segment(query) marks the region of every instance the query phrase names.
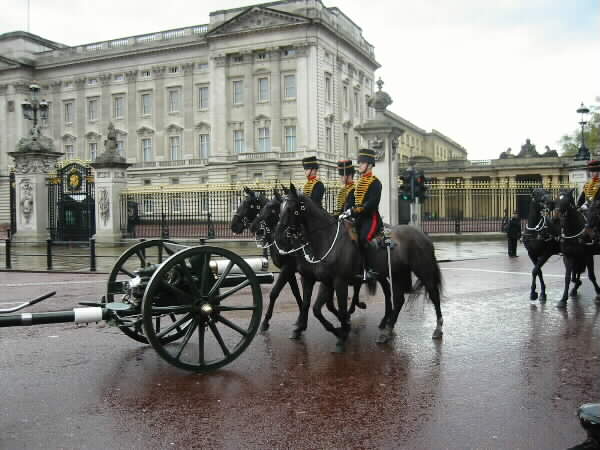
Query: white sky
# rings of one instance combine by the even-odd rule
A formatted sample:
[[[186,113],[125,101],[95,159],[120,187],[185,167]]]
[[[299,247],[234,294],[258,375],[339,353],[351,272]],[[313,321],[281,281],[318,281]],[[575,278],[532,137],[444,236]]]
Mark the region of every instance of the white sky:
[[[327,7],[337,6],[363,29],[363,35],[375,48],[376,58],[382,66],[375,75],[385,80],[384,90],[390,94],[394,102],[389,109],[429,132],[434,127],[468,149],[470,159],[490,159],[510,147],[517,152],[528,137],[542,152],[546,144],[557,150],[559,137],[576,129],[579,118],[575,112],[581,101],[589,105],[600,95],[600,1],[594,0],[322,0]],[[208,23],[210,11],[253,5],[261,1],[245,0],[156,1],[110,0],[30,0],[30,32],[69,46],[192,25]],[[1,7],[0,33],[27,29],[27,0],[13,1]]]

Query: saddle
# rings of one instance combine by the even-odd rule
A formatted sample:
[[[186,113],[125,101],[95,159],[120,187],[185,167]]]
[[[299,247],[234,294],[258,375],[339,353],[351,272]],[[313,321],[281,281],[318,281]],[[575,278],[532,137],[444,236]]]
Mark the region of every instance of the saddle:
[[[369,247],[376,248],[385,249],[389,246],[391,250],[398,244],[391,239],[391,229],[388,227],[384,227],[382,231],[376,233],[376,234],[368,244]],[[357,245],[359,244],[359,236],[355,221],[351,220],[343,220],[344,228],[346,232],[350,237],[353,242]]]

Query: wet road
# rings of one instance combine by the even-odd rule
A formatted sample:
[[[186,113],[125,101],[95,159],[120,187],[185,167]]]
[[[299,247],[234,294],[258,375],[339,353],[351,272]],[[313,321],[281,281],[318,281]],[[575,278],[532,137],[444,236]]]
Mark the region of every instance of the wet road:
[[[68,448],[161,448],[268,448],[563,449],[583,440],[584,434],[574,414],[580,403],[600,401],[598,378],[600,366],[596,309],[590,285],[585,281],[578,298],[563,313],[553,307],[562,292],[562,262],[554,256],[545,268],[549,299],[546,305],[529,306],[528,295],[530,263],[524,256],[512,260],[496,252],[473,252],[472,259],[442,264],[445,286],[443,341],[431,341],[435,320],[433,308],[420,298],[401,313],[393,342],[384,346],[376,345],[377,325],[384,308],[380,294],[368,299],[368,309],[353,316],[353,330],[346,355],[333,354],[334,340],[311,315],[305,338],[298,342],[287,339],[296,313],[287,289],[279,303],[268,333],[257,336],[247,351],[226,369],[207,375],[190,374],[167,365],[151,350],[124,336],[118,329],[98,326],[52,325],[23,328],[0,329],[0,449]],[[71,308],[80,299],[96,299],[102,292],[105,275],[0,273],[0,301],[33,296],[44,290],[57,290],[59,298],[37,306],[38,310]]]

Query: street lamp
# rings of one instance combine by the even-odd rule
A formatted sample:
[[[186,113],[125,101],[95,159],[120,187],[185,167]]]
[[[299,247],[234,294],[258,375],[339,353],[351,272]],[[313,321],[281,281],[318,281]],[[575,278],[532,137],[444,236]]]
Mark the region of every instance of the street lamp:
[[[49,104],[44,100],[39,100],[38,97],[41,89],[39,85],[35,84],[31,84],[29,87],[31,94],[31,98],[26,100],[21,104],[23,113],[25,119],[33,121],[33,128],[37,128],[38,122],[38,112],[39,114],[39,119],[43,121],[48,119],[48,112]]]
[[[581,126],[581,144],[578,151],[577,155],[575,156],[575,160],[590,160],[590,154],[589,149],[587,149],[585,145],[584,132],[584,128],[587,123],[586,116],[590,112],[588,108],[584,106],[583,101],[580,107],[577,109],[577,113],[581,114],[581,119],[579,123]]]

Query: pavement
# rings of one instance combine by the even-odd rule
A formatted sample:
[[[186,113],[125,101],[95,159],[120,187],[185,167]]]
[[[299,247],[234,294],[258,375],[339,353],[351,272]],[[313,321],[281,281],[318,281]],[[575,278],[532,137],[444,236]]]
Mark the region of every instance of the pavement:
[[[444,279],[444,338],[440,341],[431,340],[436,318],[431,304],[421,297],[404,308],[396,326],[396,337],[387,345],[376,345],[377,324],[383,313],[383,296],[364,296],[369,307],[354,314],[346,354],[333,354],[335,340],[311,315],[308,330],[301,341],[288,340],[297,309],[287,287],[279,298],[269,332],[257,336],[243,355],[224,369],[205,375],[190,374],[170,366],[151,349],[126,337],[117,329],[97,324],[83,325],[64,324],[0,329],[0,449],[165,449],[212,448],[251,449],[279,448],[310,449],[564,449],[582,441],[586,437],[575,416],[579,404],[600,401],[600,348],[598,344],[598,312],[592,287],[585,279],[579,295],[562,312],[554,307],[562,292],[562,261],[555,255],[544,268],[549,302],[531,304],[528,298],[531,264],[520,246],[518,259],[505,256],[505,241],[436,244]],[[69,309],[82,300],[96,299],[103,293],[106,274],[0,272],[0,302],[35,296],[44,291],[57,290],[57,297],[38,304],[32,310]],[[268,300],[269,286],[263,286],[263,299]]]

